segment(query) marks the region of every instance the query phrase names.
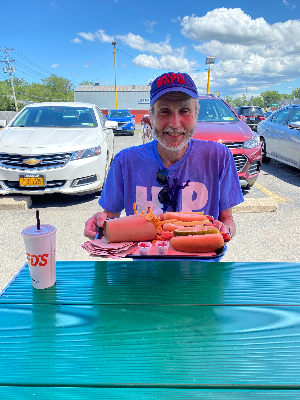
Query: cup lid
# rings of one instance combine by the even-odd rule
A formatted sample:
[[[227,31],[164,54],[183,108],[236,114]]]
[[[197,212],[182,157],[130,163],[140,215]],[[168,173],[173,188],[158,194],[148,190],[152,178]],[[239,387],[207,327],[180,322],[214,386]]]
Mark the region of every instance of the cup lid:
[[[35,237],[39,236],[48,235],[52,233],[56,232],[56,227],[55,227],[52,225],[47,224],[43,224],[41,225],[40,226],[41,230],[38,230],[36,225],[33,225],[26,228],[21,231],[23,232],[21,232],[23,236],[31,237]]]

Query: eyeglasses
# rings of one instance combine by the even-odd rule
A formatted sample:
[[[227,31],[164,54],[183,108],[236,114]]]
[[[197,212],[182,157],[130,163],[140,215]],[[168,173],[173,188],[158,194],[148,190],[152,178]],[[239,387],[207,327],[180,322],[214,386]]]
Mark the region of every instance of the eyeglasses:
[[[165,207],[171,204],[171,200],[169,192],[168,178],[167,174],[167,170],[165,167],[165,169],[158,171],[156,178],[157,182],[165,187],[159,192],[158,197],[159,202],[165,206]]]

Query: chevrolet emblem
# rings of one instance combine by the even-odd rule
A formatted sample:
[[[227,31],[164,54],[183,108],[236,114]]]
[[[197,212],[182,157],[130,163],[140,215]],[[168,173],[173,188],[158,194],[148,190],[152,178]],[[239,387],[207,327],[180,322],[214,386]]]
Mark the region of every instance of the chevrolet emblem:
[[[23,163],[29,165],[34,165],[39,164],[42,160],[43,159],[38,159],[30,158],[32,159],[27,159],[23,160]]]

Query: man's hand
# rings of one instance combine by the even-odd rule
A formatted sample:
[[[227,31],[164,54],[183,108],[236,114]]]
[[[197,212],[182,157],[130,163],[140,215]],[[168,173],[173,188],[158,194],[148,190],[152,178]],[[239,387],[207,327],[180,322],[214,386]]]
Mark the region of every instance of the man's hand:
[[[233,218],[232,214],[232,210],[231,208],[226,210],[220,211],[219,217],[219,221],[223,223],[224,227],[221,228],[221,231],[226,232],[226,227],[228,230],[228,228],[230,229],[231,237],[233,237],[236,233],[236,227]]]
[[[95,237],[98,231],[98,227],[102,227],[104,222],[107,218],[108,217],[106,213],[104,212],[98,212],[85,222],[85,226],[84,235],[85,236],[91,240],[93,240]]]

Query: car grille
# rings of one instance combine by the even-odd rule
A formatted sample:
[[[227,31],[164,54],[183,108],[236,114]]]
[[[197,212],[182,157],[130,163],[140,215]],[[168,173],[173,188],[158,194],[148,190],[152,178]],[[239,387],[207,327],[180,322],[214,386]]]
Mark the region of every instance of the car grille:
[[[243,154],[233,154],[234,159],[237,170],[237,172],[239,172],[243,169],[247,162],[248,158]]]
[[[67,152],[69,153],[65,153],[46,155],[33,155],[27,156],[15,154],[0,153],[0,165],[5,168],[23,170],[39,170],[60,168],[65,166],[68,162],[73,154],[72,152]],[[23,164],[23,162],[28,159],[32,159],[41,160],[38,164],[34,165]]]
[[[242,148],[243,148],[243,142],[227,142],[222,144],[226,145],[229,149]]]
[[[249,175],[252,175],[258,173],[260,169],[260,162],[258,161],[254,161],[254,163],[253,161],[247,171]]]
[[[61,188],[62,187],[66,184],[66,180],[61,180],[47,181],[46,187],[32,187],[28,188],[24,187],[20,187],[19,182],[20,181],[9,181],[5,180],[3,181],[2,181],[5,186],[11,189],[16,190],[25,191],[23,190],[28,190],[32,191],[36,190],[55,189]]]
[[[120,127],[128,125],[127,124],[127,122],[119,122],[118,125]]]

